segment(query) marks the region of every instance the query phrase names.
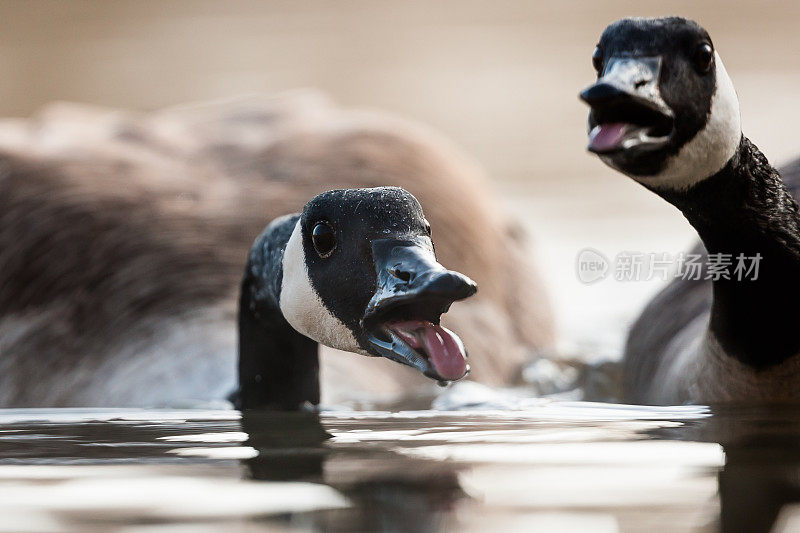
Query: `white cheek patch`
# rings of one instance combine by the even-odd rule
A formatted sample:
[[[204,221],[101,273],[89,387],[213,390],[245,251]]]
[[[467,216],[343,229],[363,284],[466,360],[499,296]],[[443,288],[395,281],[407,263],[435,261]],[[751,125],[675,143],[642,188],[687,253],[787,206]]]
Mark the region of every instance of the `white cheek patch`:
[[[365,353],[359,346],[352,332],[326,308],[311,284],[306,266],[302,240],[302,232],[299,219],[286,246],[282,262],[283,274],[279,304],[282,314],[293,328],[302,334],[326,346],[350,352]]]
[[[738,98],[731,80],[718,54],[715,51],[716,85],[706,126],[700,131],[675,155],[668,159],[665,169],[655,176],[641,177],[633,176],[644,184],[660,189],[684,190],[704,180],[720,171],[735,154],[741,139],[741,124]]]

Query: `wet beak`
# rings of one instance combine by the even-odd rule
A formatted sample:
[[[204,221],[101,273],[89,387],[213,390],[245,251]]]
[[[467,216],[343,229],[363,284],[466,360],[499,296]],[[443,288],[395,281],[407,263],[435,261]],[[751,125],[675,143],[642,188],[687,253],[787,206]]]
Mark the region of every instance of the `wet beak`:
[[[476,293],[477,289],[476,283],[463,274],[446,269],[436,261],[433,251],[425,243],[390,239],[381,239],[373,242],[372,246],[377,278],[377,290],[367,306],[364,318],[365,323],[387,310],[404,304],[417,306],[423,314],[428,314],[423,308],[427,307],[439,315],[447,311],[451,303],[464,299]]]
[[[602,74],[595,84],[591,85],[580,93],[580,98],[592,108],[589,121],[589,151],[601,154],[636,147],[654,147],[667,141],[672,129],[674,113],[661,97],[659,83],[662,57],[612,57],[608,61]]]
[[[660,95],[658,84],[661,66],[661,57],[644,57],[640,58],[611,58],[608,62],[601,77],[592,85],[581,92],[580,98],[592,107],[620,101],[637,101],[657,109],[667,108]]]
[[[374,353],[417,369],[429,377],[445,381],[459,379],[467,373],[466,353],[460,340],[454,333],[439,326],[440,316],[447,311],[453,302],[464,299],[476,293],[477,285],[465,275],[448,270],[436,261],[430,242],[426,239],[414,240],[380,239],[372,242],[372,248],[377,277],[376,291],[366,309],[362,323],[365,329],[370,332],[369,342]]]

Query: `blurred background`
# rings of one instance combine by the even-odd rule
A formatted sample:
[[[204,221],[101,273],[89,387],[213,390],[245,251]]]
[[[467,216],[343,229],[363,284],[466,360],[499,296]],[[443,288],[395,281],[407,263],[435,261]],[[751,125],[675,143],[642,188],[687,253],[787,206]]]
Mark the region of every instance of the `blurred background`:
[[[628,323],[643,303],[664,282],[618,282],[611,279],[585,286],[575,276],[576,255],[588,246],[612,257],[622,251],[675,253],[689,247],[695,235],[676,210],[641,187],[610,170],[586,152],[585,109],[576,94],[594,79],[590,55],[603,28],[618,17],[678,14],[696,19],[708,29],[739,92],[745,133],[777,164],[798,154],[796,126],[800,121],[797,88],[800,83],[800,2],[662,1],[586,1],[539,2],[454,0],[389,2],[349,0],[263,1],[7,1],[0,2],[0,116],[27,117],[49,102],[64,100],[145,111],[187,102],[256,93],[271,94],[303,87],[320,88],[341,105],[383,109],[426,123],[454,139],[485,168],[510,209],[517,211],[537,242],[537,253],[557,311],[561,336],[567,351],[591,343],[595,354],[616,353]]]

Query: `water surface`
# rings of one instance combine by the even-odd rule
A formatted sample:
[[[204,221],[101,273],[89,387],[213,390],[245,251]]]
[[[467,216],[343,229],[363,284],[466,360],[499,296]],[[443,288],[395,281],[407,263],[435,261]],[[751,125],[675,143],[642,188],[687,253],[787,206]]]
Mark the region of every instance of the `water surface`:
[[[696,406],[661,408],[537,400],[514,410],[475,409],[454,411],[343,411],[286,414],[192,410],[0,410],[0,531],[365,531],[717,531],[767,531],[777,519],[777,530],[789,530],[799,523],[791,503],[800,499],[800,417],[791,408],[723,410]]]

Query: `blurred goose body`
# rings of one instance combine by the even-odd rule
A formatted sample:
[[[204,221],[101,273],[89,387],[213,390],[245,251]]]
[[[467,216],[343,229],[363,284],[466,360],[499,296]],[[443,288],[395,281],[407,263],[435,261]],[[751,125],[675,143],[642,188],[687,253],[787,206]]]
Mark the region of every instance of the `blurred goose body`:
[[[419,126],[377,113],[341,110],[316,93],[301,92],[271,99],[254,98],[184,107],[143,114],[65,104],[54,105],[33,118],[0,120],[0,406],[171,406],[226,398],[237,386],[237,304],[248,251],[269,220],[300,211],[309,199],[327,190],[395,185],[404,187],[425,205],[441,263],[476,280],[482,291],[443,316],[443,326],[458,332],[470,352],[471,379],[492,383],[512,383],[527,357],[552,345],[553,329],[546,297],[529,258],[525,239],[493,198],[479,172],[447,141]],[[322,401],[387,400],[436,388],[431,380],[415,369],[322,346],[320,361]]]

